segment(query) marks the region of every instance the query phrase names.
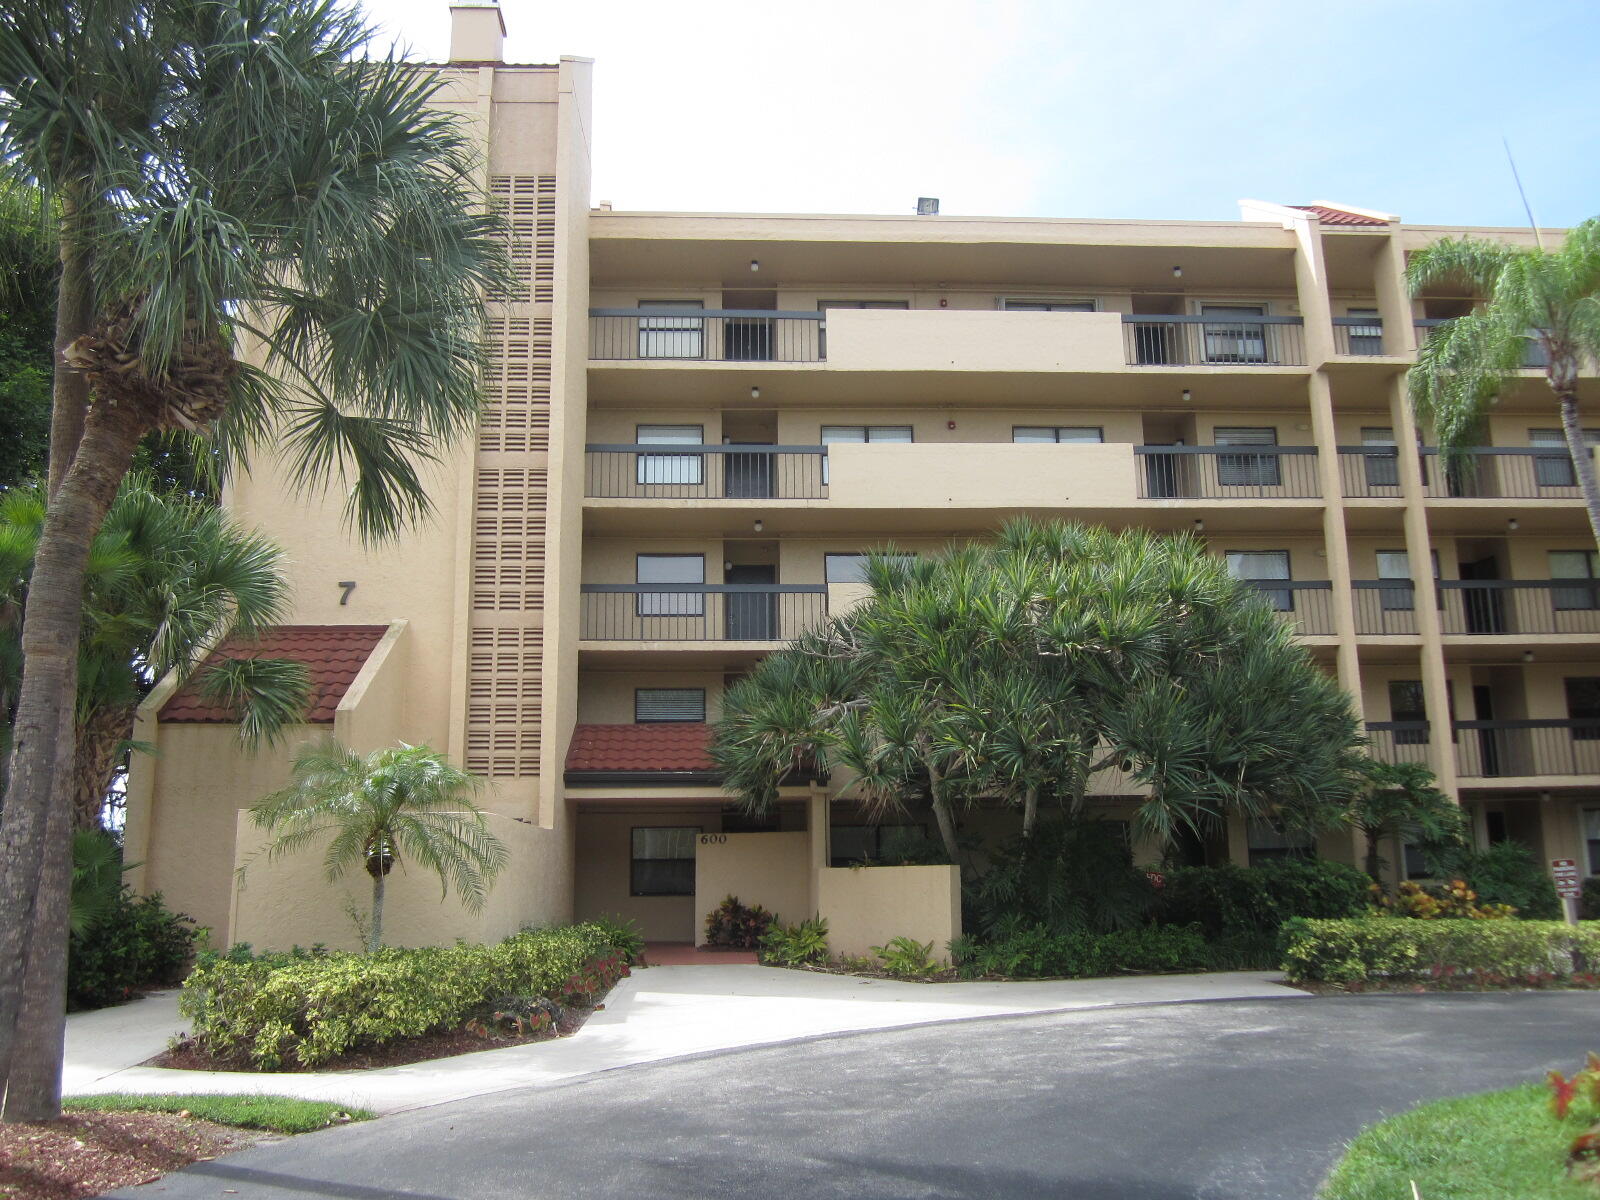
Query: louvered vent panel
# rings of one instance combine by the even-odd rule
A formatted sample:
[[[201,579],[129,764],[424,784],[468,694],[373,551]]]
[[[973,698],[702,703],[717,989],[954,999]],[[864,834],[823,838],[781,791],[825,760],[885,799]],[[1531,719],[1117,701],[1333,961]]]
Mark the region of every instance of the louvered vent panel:
[[[542,630],[535,628],[477,628],[472,631],[470,643],[467,737],[467,764],[470,771],[496,779],[537,775],[540,740],[540,679],[543,651]]]

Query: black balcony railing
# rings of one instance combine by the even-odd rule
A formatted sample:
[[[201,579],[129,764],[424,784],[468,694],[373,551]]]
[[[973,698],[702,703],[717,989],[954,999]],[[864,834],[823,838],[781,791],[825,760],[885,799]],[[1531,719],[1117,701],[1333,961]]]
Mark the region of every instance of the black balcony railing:
[[[1334,631],[1331,603],[1331,582],[1324,581],[1248,580],[1249,585],[1260,591],[1276,611],[1294,626],[1297,633],[1310,636],[1331,635]]]
[[[1600,773],[1600,720],[1550,720],[1456,721],[1457,770],[1462,777],[1477,778],[1565,775],[1589,775]]]
[[[1380,356],[1385,355],[1382,320],[1374,316],[1353,317],[1336,317],[1332,319],[1334,347],[1335,354],[1343,356]]]
[[[821,499],[827,497],[827,447],[821,446],[621,444],[593,444],[586,447],[585,496],[593,498],[678,499]]]
[[[1353,580],[1351,585],[1356,633],[1361,634],[1384,635],[1415,635],[1418,631],[1415,616],[1415,589],[1411,580],[1397,579]]]
[[[1581,499],[1573,463],[1564,445],[1545,448],[1479,447],[1449,455],[1431,447],[1422,448],[1426,495],[1431,498],[1458,499]]]
[[[1483,635],[1560,634],[1600,634],[1600,581],[1588,579],[1536,581],[1506,580],[1440,580],[1441,630],[1447,634]]]
[[[1126,360],[1129,365],[1152,366],[1298,366],[1305,365],[1302,317],[1255,317],[1225,318],[1201,316],[1128,314],[1123,317]]]
[[[1427,763],[1430,734],[1429,722],[1424,721],[1366,722],[1369,755],[1376,760],[1391,763]]]
[[[1348,497],[1373,497],[1396,498],[1402,496],[1399,451],[1396,447],[1374,446],[1339,446],[1338,451],[1342,493]]]
[[[638,309],[590,309],[590,358],[594,360],[707,361],[730,362],[818,362],[825,357],[822,313],[718,309],[689,310],[677,309],[653,310],[647,307]]]
[[[1315,498],[1320,496],[1315,447],[1136,446],[1139,497],[1145,499],[1212,499]]]
[[[592,641],[693,641],[775,642],[789,640],[822,622],[827,612],[827,585],[584,584],[580,586],[580,639]]]
[[[1535,337],[1530,335],[1523,353],[1521,369],[1544,369],[1548,364],[1548,357],[1543,346]],[[1439,327],[1449,324],[1453,318],[1416,318],[1415,323],[1417,345],[1420,349]]]

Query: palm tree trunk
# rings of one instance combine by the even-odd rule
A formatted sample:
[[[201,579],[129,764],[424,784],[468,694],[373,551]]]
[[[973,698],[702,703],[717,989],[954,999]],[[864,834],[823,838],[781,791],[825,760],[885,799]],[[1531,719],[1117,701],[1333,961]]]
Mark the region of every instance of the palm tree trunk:
[[[132,735],[136,710],[132,708],[114,708],[96,707],[77,725],[75,755],[71,784],[71,806],[73,831],[93,830],[101,827],[104,805],[117,771],[123,748]]]
[[[1367,830],[1364,834],[1366,845],[1364,861],[1364,869],[1374,883],[1382,885],[1381,872],[1381,860],[1379,852],[1379,833],[1375,830]]]
[[[942,779],[938,771],[930,766],[930,788],[933,812],[944,848],[951,864],[960,867],[960,861],[954,816],[950,809],[947,797],[943,794]]]
[[[1586,508],[1592,535],[1600,546],[1600,485],[1597,481],[1592,450],[1585,441],[1579,413],[1575,369],[1558,371],[1552,366],[1551,385],[1559,400],[1561,420],[1566,442]]]
[[[374,953],[381,945],[383,908],[385,895],[386,873],[380,868],[373,877],[371,925],[368,938],[367,953]]]
[[[1038,807],[1038,788],[1029,788],[1025,793],[1022,829],[1022,834],[1025,839],[1031,838],[1036,823]]]
[[[18,1028],[27,1034],[16,1041],[6,1082],[3,1120],[7,1122],[47,1122],[60,1118],[64,1045],[71,876],[71,818],[66,804],[56,803],[49,816],[32,933],[28,941],[24,981],[19,1003]],[[64,783],[70,776],[64,771],[60,777]]]
[[[64,890],[71,882],[52,873],[47,879],[53,894],[41,894],[41,869],[49,848],[47,822],[54,800],[66,801],[66,790],[56,791],[63,741],[70,748],[74,740],[73,722],[63,720],[64,707],[74,704],[84,574],[90,546],[128,468],[139,439],[153,424],[144,413],[115,406],[91,408],[76,457],[52,500],[36,554],[22,628],[23,674],[18,694],[11,773],[0,823],[0,1078],[9,1078],[18,1029],[19,1006],[30,937],[44,938],[51,954],[57,942],[64,954],[66,931]],[[59,838],[67,839],[71,821],[62,821]]]

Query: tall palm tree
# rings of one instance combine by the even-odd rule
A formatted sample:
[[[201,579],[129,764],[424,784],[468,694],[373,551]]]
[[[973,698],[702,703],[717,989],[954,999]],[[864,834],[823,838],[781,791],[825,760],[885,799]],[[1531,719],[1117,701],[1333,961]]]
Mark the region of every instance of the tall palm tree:
[[[1409,392],[1418,416],[1432,428],[1442,448],[1459,451],[1481,443],[1487,409],[1518,379],[1530,341],[1542,350],[1544,376],[1558,404],[1562,429],[1595,538],[1600,545],[1600,492],[1591,451],[1584,441],[1578,408],[1579,371],[1600,361],[1600,218],[1592,218],[1573,228],[1558,249],[1521,248],[1476,238],[1445,239],[1411,255],[1407,276],[1413,295],[1435,282],[1452,280],[1468,284],[1484,301],[1474,311],[1438,327],[1418,349],[1416,366],[1409,373]]]
[[[371,877],[371,914],[367,937],[368,953],[381,945],[386,879],[393,869],[410,860],[440,877],[442,899],[453,885],[466,909],[480,912],[492,883],[510,857],[505,845],[488,829],[485,814],[469,799],[481,781],[449,763],[445,756],[425,746],[402,745],[378,750],[364,757],[332,740],[304,748],[295,758],[293,783],[249,809],[257,826],[277,834],[266,850],[270,860],[326,842],[323,865],[331,882],[356,865]]]
[[[458,119],[431,106],[442,77],[394,58],[357,60],[371,36],[361,13],[330,0],[12,0],[0,9],[0,172],[46,192],[61,262],[47,510],[23,620],[24,668],[16,704],[16,739],[0,838],[0,1061],[7,1119],[49,1119],[58,1113],[59,1062],[21,1082],[12,1073],[22,981],[61,993],[66,947],[67,831],[55,782],[71,762],[79,601],[90,547],[140,439],[156,430],[206,432],[229,461],[270,440],[303,488],[341,487],[349,517],[365,538],[382,538],[428,510],[418,465],[472,425],[478,410],[482,296],[507,277],[506,250],[480,193],[473,142]]]
[[[162,491],[137,474],[126,479],[92,545],[86,572],[78,669],[75,765],[71,781],[73,827],[80,830],[96,828],[115,777],[130,750],[137,707],[158,680],[170,672],[187,679],[210,647],[229,635],[250,635],[282,619],[289,597],[280,548],[210,505]],[[42,490],[28,487],[0,495],[0,745],[9,744],[12,706],[21,672],[20,618],[46,512]],[[248,745],[275,738],[285,725],[301,720],[310,691],[304,664],[280,659],[242,657],[208,667],[200,685],[236,708],[242,738]]]

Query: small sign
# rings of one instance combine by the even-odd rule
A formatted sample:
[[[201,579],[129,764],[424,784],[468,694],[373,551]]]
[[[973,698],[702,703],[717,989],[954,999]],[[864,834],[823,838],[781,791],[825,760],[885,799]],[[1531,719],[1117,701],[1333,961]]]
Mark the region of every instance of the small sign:
[[[1581,884],[1576,861],[1572,859],[1555,859],[1550,862],[1552,876],[1556,890],[1563,899],[1578,899],[1581,895]]]

